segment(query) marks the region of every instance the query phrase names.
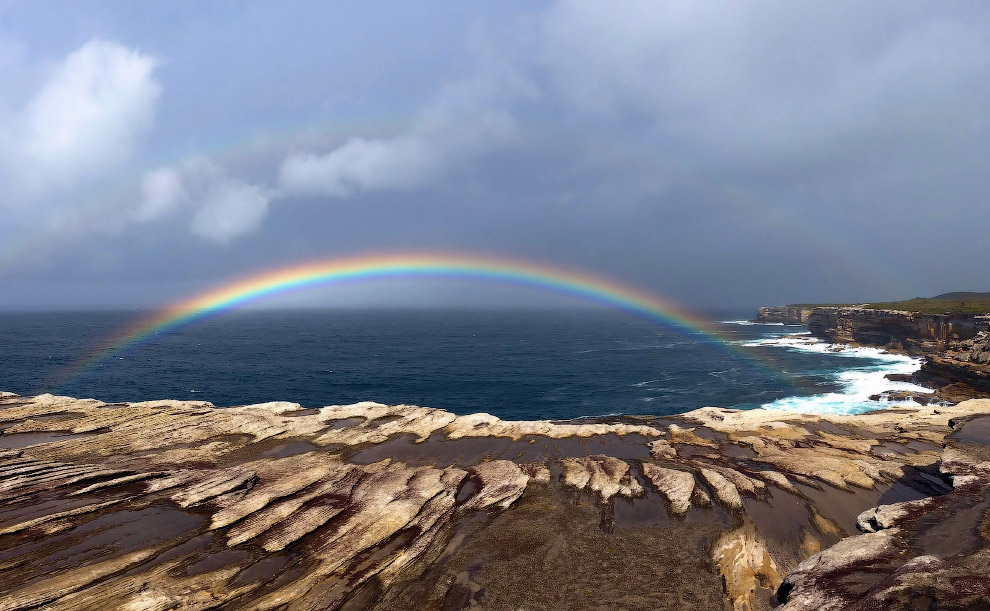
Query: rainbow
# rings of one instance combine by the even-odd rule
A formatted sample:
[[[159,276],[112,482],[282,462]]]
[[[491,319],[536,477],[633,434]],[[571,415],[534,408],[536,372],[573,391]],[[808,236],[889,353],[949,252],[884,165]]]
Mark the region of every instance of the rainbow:
[[[379,279],[425,277],[490,281],[550,291],[627,312],[701,337],[710,343],[738,356],[759,361],[755,355],[730,344],[701,318],[667,300],[602,277],[583,272],[528,261],[483,255],[436,253],[400,253],[313,261],[270,270],[240,279],[163,308],[111,339],[99,349],[77,364],[56,388],[63,386],[110,357],[162,332],[195,322],[212,315],[257,302],[267,297],[316,286]],[[763,362],[766,368],[783,379],[779,366]]]

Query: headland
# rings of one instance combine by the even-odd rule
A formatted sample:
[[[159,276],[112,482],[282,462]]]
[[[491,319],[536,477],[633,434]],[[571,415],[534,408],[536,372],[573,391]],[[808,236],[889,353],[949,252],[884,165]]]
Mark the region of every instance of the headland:
[[[919,370],[901,381],[909,381],[932,389],[932,394],[918,393],[892,396],[891,398],[926,403],[931,402],[954,403],[968,399],[990,397],[990,294],[956,292],[925,299],[919,298],[899,302],[846,305],[797,305],[761,307],[756,320],[804,326],[813,336],[839,345],[880,347],[892,352],[897,352],[923,357],[924,361]]]

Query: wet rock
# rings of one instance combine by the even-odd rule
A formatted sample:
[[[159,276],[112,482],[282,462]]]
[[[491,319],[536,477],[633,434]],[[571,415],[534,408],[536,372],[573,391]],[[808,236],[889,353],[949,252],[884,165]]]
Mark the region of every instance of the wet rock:
[[[304,409],[300,404],[296,403],[279,401],[261,403],[229,408],[228,409],[245,412],[258,412],[269,413],[279,415],[301,411]]]
[[[933,503],[931,499],[922,499],[922,500],[879,506],[861,513],[857,518],[857,528],[863,533],[871,533],[894,527],[905,517],[922,512]]]
[[[788,603],[782,607],[781,611],[798,611],[846,609],[849,602],[847,598],[834,596],[820,590],[829,588],[829,582],[834,582],[838,575],[846,573],[854,568],[864,568],[883,563],[896,554],[896,541],[897,528],[844,539],[831,547],[805,560],[786,576],[778,589],[778,601]]]
[[[229,544],[233,545],[259,537],[262,547],[269,552],[278,552],[320,528],[350,507],[352,490],[358,482],[369,475],[365,470],[355,468],[338,472],[315,488],[292,497],[266,508],[232,527],[229,532]]]
[[[497,608],[507,591],[494,586],[509,559],[528,546],[546,550],[521,585],[537,607],[593,608],[602,588],[629,588],[608,604],[632,610],[655,607],[656,588],[667,588],[690,608],[699,594],[722,597],[735,608],[765,609],[767,596],[787,568],[799,567],[778,591],[788,605],[850,609],[901,608],[902,601],[930,595],[964,608],[986,577],[990,503],[985,507],[990,458],[983,448],[990,433],[976,414],[990,414],[990,401],[935,408],[911,406],[854,416],[822,416],[709,408],[670,418],[631,417],[572,422],[506,422],[488,415],[456,416],[440,410],[369,403],[315,410],[280,402],[220,409],[205,402],[159,401],[112,405],[57,396],[13,397],[0,396],[0,423],[39,437],[39,444],[0,452],[0,608],[178,608],[333,609],[371,606],[423,585],[439,606],[459,574],[469,572],[467,601]],[[936,464],[955,488],[934,500],[870,508],[895,485],[944,492]],[[828,546],[850,532],[858,514],[862,529],[880,530],[839,542],[863,552],[853,564],[843,563],[849,554]],[[449,467],[451,448],[481,438],[486,451]],[[622,540],[654,542],[633,545],[602,573],[603,556]],[[712,593],[691,592],[704,566],[714,568]],[[539,568],[565,557],[567,570],[543,584]],[[458,550],[481,538],[493,542],[475,558],[459,559]],[[651,574],[650,592],[635,591],[629,576]],[[690,579],[678,573],[691,554],[703,554]],[[669,535],[692,543],[658,557]],[[565,487],[593,492],[602,504],[563,493]],[[857,537],[887,536],[888,547],[857,543]],[[396,435],[412,435],[417,454],[387,451],[410,446]],[[410,594],[403,604],[376,608],[415,608],[423,598]],[[380,440],[386,443],[366,461],[354,459]],[[620,580],[576,583],[578,567],[589,566],[580,579]],[[666,503],[677,520],[654,515]],[[287,443],[300,445],[304,451],[280,454]],[[943,584],[967,584],[951,597]],[[532,530],[535,518],[547,520],[547,530]],[[502,529],[515,529],[515,543],[509,544]],[[587,456],[599,444],[608,451]],[[814,566],[800,563],[815,554]]]
[[[193,507],[232,491],[249,486],[257,479],[257,474],[251,470],[239,468],[232,468],[213,473],[201,480],[186,485],[170,497],[182,507]]]
[[[757,588],[771,592],[776,590],[781,583],[781,578],[776,565],[765,544],[758,536],[752,524],[747,524],[740,528],[722,535],[712,548],[712,558],[722,575],[726,590],[726,595],[734,611],[748,611],[762,607],[757,596]]]
[[[714,441],[697,435],[694,428],[685,428],[672,423],[668,428],[672,442],[679,444],[689,445],[693,445],[718,449],[719,445]]]
[[[659,439],[653,441],[648,444],[652,456],[656,458],[672,458],[676,457],[676,450],[666,439]]]
[[[691,495],[691,503],[696,506],[703,507],[712,507],[712,501],[710,495],[705,490],[696,485]]]
[[[956,429],[946,440],[940,469],[953,480],[954,488],[941,496],[875,507],[859,515],[856,528],[868,534],[849,537],[803,562],[787,576],[777,594],[786,611],[813,609],[840,609],[853,611],[870,609],[911,610],[920,608],[985,609],[990,596],[990,495],[990,447],[980,442],[982,428],[970,436],[966,426],[981,427],[980,419],[963,419],[956,422]]]
[[[549,484],[551,480],[551,473],[549,468],[543,463],[522,463],[519,466],[528,477],[530,482],[544,484]]]
[[[318,482],[336,470],[333,463],[315,465],[307,468],[298,460],[287,459],[279,462],[288,463],[257,485],[253,487],[243,499],[219,511],[212,516],[211,529],[227,526],[260,510],[277,500],[290,496]],[[300,464],[295,470],[289,468]]]
[[[631,474],[629,464],[622,460],[613,457],[599,455],[577,458],[563,458],[564,480],[565,484],[580,490],[590,490],[598,493],[603,500],[607,500],[616,495],[627,497],[634,497],[641,496],[644,491],[642,487]]]
[[[720,466],[712,466],[711,469],[715,471],[731,483],[739,492],[743,492],[752,495],[756,495],[765,492],[766,486],[763,481],[749,477],[734,469]]]
[[[122,486],[155,478],[167,476],[169,472],[150,472],[146,473],[140,473],[114,478],[87,486],[71,493],[71,496],[83,495],[119,486]]]
[[[784,474],[774,471],[769,470],[765,471],[760,471],[758,475],[768,482],[782,489],[795,494],[798,492],[797,490]]]
[[[145,561],[155,554],[157,550],[150,549],[130,553],[84,567],[66,574],[38,581],[14,591],[2,599],[2,608],[6,611],[16,611],[33,608],[49,603],[97,582],[101,579]]]
[[[890,390],[870,396],[870,400],[895,403],[904,402],[911,402],[923,405],[927,405],[938,402],[939,399],[934,392],[926,392],[895,390]]]
[[[121,502],[120,500],[112,500],[106,502],[93,504],[51,514],[44,515],[13,524],[0,529],[0,535],[6,535],[18,533],[23,531],[41,526],[47,523],[59,521],[65,518],[95,513]]]
[[[480,481],[480,490],[464,504],[464,509],[482,509],[495,505],[506,509],[522,495],[530,478],[520,467],[511,461],[503,460],[482,463],[468,468],[468,472]],[[549,481],[549,471],[546,477]]]
[[[735,485],[719,472],[709,468],[701,468],[700,472],[702,476],[711,488],[717,500],[732,509],[742,509],[742,500],[738,490]]]
[[[661,467],[649,462],[643,462],[642,466],[645,475],[650,481],[665,497],[669,503],[673,513],[683,515],[691,508],[691,498],[695,488],[695,479],[693,474],[689,472]]]
[[[440,433],[450,439],[458,439],[476,437],[502,437],[513,439],[534,435],[559,439],[570,437],[588,437],[613,433],[619,435],[639,434],[658,438],[663,432],[652,426],[621,423],[604,424],[598,423],[563,424],[550,421],[504,421],[492,415],[483,413],[458,416],[442,410],[403,405],[393,406],[365,402],[346,406],[329,406],[321,410],[320,418],[325,421],[355,418],[363,418],[366,423],[362,426],[328,430],[316,439],[316,443],[323,445],[337,444],[356,445],[367,443],[380,443],[395,435],[406,434],[414,435],[421,442],[427,440],[433,433]]]

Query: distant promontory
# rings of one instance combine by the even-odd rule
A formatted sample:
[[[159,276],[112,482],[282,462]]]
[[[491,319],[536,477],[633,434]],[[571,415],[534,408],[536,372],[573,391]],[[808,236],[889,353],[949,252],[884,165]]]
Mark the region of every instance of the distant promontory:
[[[968,292],[952,292],[929,298],[918,298],[897,302],[850,304],[797,304],[759,308],[757,320],[805,326],[812,335],[836,344],[875,346],[925,358],[925,363],[910,380],[936,390],[933,399],[951,402],[990,396],[990,293]]]

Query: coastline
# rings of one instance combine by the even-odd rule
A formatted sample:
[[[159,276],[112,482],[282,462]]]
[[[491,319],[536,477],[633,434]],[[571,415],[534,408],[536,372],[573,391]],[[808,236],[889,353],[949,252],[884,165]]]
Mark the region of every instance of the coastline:
[[[886,394],[900,400],[912,399],[926,403],[956,403],[969,399],[990,397],[990,314],[940,313],[873,308],[862,306],[766,306],[759,308],[756,321],[804,326],[812,337],[838,345],[854,347],[877,347],[892,354],[900,354],[922,359],[920,367],[910,375],[896,374],[888,378],[893,382],[908,382],[932,390],[930,397],[918,392],[901,392],[896,387]]]
[[[946,576],[986,581],[987,541],[968,525],[945,526],[937,515],[981,510],[978,500],[990,484],[987,459],[990,401],[969,401],[953,406],[903,406],[854,416],[708,408],[669,417],[631,416],[563,421],[503,421],[486,414],[459,416],[435,409],[365,403],[314,410],[283,402],[224,408],[204,402],[170,401],[112,404],[63,397],[0,395],[0,492],[6,505],[0,511],[2,609],[71,608],[82,601],[114,608],[409,608],[461,609],[473,605],[549,609],[563,599],[572,607],[740,609],[845,609],[866,596],[895,610],[917,590],[965,605],[970,593],[945,590]],[[931,563],[929,528],[939,528],[966,542],[965,553]]]
[[[787,396],[761,405],[762,409],[775,409],[808,413],[836,413],[855,414],[880,409],[893,403],[926,405],[947,403],[934,398],[932,390],[913,382],[914,376],[922,367],[923,359],[900,351],[877,347],[832,343],[822,338],[811,335],[808,331],[791,333],[783,331],[767,333],[760,339],[738,341],[739,345],[750,348],[766,348],[820,354],[836,361],[833,376],[834,391]],[[723,324],[744,324],[756,326],[785,326],[784,323],[770,323],[743,321],[722,321]],[[854,364],[842,363],[842,359],[854,359]]]

